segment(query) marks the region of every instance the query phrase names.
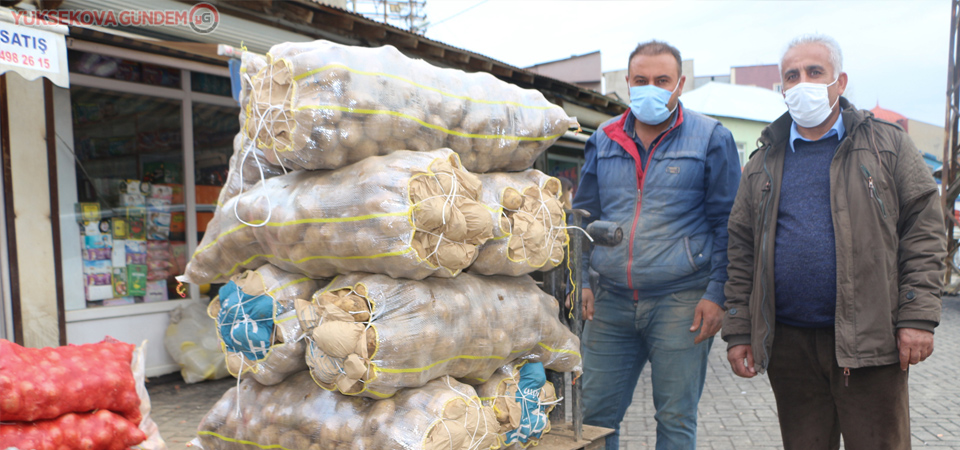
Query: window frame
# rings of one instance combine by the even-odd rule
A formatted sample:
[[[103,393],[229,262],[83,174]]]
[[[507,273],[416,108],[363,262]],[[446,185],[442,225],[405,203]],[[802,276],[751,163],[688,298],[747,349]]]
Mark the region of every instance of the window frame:
[[[135,61],[167,66],[181,71],[180,89],[168,88],[133,82],[105,78],[70,72],[70,86],[93,88],[123,93],[168,99],[179,100],[181,105],[183,187],[187,253],[188,257],[197,249],[196,190],[194,155],[193,102],[214,105],[241,108],[233,98],[192,91],[191,72],[195,71],[229,78],[230,74],[228,67],[208,64],[90,42],[68,39],[68,50],[88,52]],[[140,314],[159,308],[155,302],[131,305],[108,306],[67,310],[67,322],[112,317],[123,311],[123,315]],[[200,299],[199,285],[189,284],[187,300]],[[69,127],[70,143],[72,147],[73,124],[71,120],[66,123],[58,123],[57,128]],[[64,285],[70,285],[65,278],[82,275],[62,270]],[[170,299],[169,310],[181,303]],[[72,164],[68,170],[76,170]],[[169,308],[159,307],[165,311]],[[65,305],[71,303],[65,300]]]

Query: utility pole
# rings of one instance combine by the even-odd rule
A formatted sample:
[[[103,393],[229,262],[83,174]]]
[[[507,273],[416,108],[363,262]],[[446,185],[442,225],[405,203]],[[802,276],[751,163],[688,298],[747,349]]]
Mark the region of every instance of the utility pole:
[[[960,226],[955,216],[955,202],[960,194],[960,180],[958,176],[960,149],[960,70],[958,70],[958,61],[960,61],[960,34],[960,0],[951,0],[951,18],[948,63],[948,77],[947,81],[943,163],[941,178],[941,199],[947,231],[947,257],[945,262],[947,267],[944,281],[945,289],[952,293],[956,292],[957,288],[951,286],[951,278],[954,273],[960,274],[960,268],[954,262],[954,257],[958,250],[958,243],[954,233],[954,228]]]

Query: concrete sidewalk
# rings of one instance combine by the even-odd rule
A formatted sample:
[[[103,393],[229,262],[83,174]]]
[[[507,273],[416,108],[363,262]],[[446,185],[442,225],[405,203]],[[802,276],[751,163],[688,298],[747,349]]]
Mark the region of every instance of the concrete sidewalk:
[[[698,449],[725,450],[754,450],[782,448],[774,398],[766,375],[747,380],[734,376],[726,360],[725,344],[717,337],[711,352],[706,384],[700,406],[698,433]],[[944,301],[941,325],[937,329],[934,354],[925,362],[911,369],[910,377],[911,415],[914,448],[960,449],[960,382],[957,375],[960,371],[960,298],[947,296]],[[187,443],[196,436],[196,428],[203,416],[229,388],[237,384],[234,378],[190,385],[183,384],[178,374],[153,379],[148,385],[153,405],[153,417],[170,449],[185,449]],[[655,448],[655,424],[648,367],[642,375],[622,428],[621,447],[627,450]]]

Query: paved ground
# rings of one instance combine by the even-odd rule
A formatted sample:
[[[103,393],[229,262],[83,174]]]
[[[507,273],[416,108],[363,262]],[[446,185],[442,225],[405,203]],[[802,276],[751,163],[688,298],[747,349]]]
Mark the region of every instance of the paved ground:
[[[698,449],[725,450],[761,450],[782,448],[774,399],[767,378],[763,376],[748,380],[734,377],[726,361],[724,345],[718,338],[711,354],[704,394],[701,402],[698,435]],[[927,361],[912,369],[910,375],[912,435],[914,448],[960,449],[960,336],[960,298],[945,298],[941,326],[937,329],[935,352]],[[153,416],[160,426],[161,434],[171,449],[184,449],[188,441],[195,437],[196,428],[203,416],[225,391],[236,384],[236,380],[230,379],[185,386],[177,376],[166,376],[151,381],[148,386],[153,404]],[[622,448],[629,450],[655,447],[655,425],[649,382],[649,369],[643,375],[623,426]]]

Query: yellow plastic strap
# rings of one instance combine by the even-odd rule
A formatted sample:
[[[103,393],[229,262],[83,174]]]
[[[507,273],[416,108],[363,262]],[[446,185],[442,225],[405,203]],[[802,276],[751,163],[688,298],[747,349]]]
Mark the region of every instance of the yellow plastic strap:
[[[230,438],[211,431],[198,431],[198,435],[203,435],[212,436],[227,442],[236,443],[247,445],[251,445],[263,449],[272,449],[293,450],[295,449],[288,449],[278,444],[270,445],[265,446],[255,442],[249,441]]]
[[[312,280],[308,277],[304,277],[299,279],[294,280],[287,283],[267,292],[267,295],[272,296],[276,293],[291,286],[304,282]]]
[[[408,215],[409,211],[396,212],[337,218],[317,218],[299,219],[291,221],[281,222],[268,222],[263,226],[272,227],[277,227],[306,224],[331,223],[343,223],[363,221],[387,217],[400,216]],[[220,234],[211,242],[195,251],[193,255],[194,256],[208,249],[217,243],[221,238],[247,227],[245,224],[240,224]],[[252,221],[251,223],[255,225],[259,225],[264,222],[262,221]]]
[[[580,353],[572,350],[563,349],[559,349],[553,348],[541,342],[538,345],[554,353],[564,353],[574,355],[578,357],[582,357]]]
[[[336,105],[305,105],[297,108],[293,111],[312,110],[310,109],[323,110],[336,110],[349,113],[373,115],[387,115],[404,118],[414,121],[427,128],[437,130],[452,135],[462,137],[478,139],[497,139],[523,141],[544,141],[553,140],[560,137],[565,133],[560,133],[549,136],[535,137],[504,135],[486,135],[460,132],[448,129],[425,121],[414,116],[396,111],[386,110],[359,109]],[[288,147],[278,151],[283,152],[293,150]]]
[[[379,368],[378,370],[385,373],[413,373],[426,371],[440,364],[457,359],[467,359],[474,360],[493,359],[502,360],[506,358],[494,355],[487,356],[459,355],[439,361],[424,367],[419,368],[397,369],[393,369]]]
[[[319,255],[307,257],[297,260],[278,258],[271,254],[254,255],[243,261],[235,264],[229,271],[215,275],[213,279],[232,275],[240,266],[248,264],[258,258],[265,258],[267,259],[274,258],[278,261],[289,262],[295,264],[299,264],[308,261],[320,259],[352,260],[361,259],[372,259],[384,257],[399,256],[415,250],[411,247],[402,250],[372,255],[336,256]]]
[[[388,73],[378,72],[363,71],[351,68],[345,65],[337,63],[333,63],[295,76],[293,81],[298,81],[324,71],[330,70],[336,68],[344,69],[350,72],[362,75],[383,77],[393,79],[410,84],[419,88],[435,92],[447,97],[469,101],[473,103],[500,105],[510,105],[528,109],[543,110],[558,107],[557,105],[541,106],[533,106],[511,101],[500,101],[470,98],[471,97],[454,94],[429,86],[424,85],[400,76]]]
[[[571,293],[576,292],[577,286],[574,281],[573,272],[571,266],[571,252],[569,234],[568,235],[568,239],[564,245],[566,252],[567,266],[567,270],[569,279],[571,286]],[[570,296],[571,306],[568,312],[568,319],[574,319],[574,308],[579,306],[575,304],[576,296]],[[576,270],[580,270],[579,266]]]

